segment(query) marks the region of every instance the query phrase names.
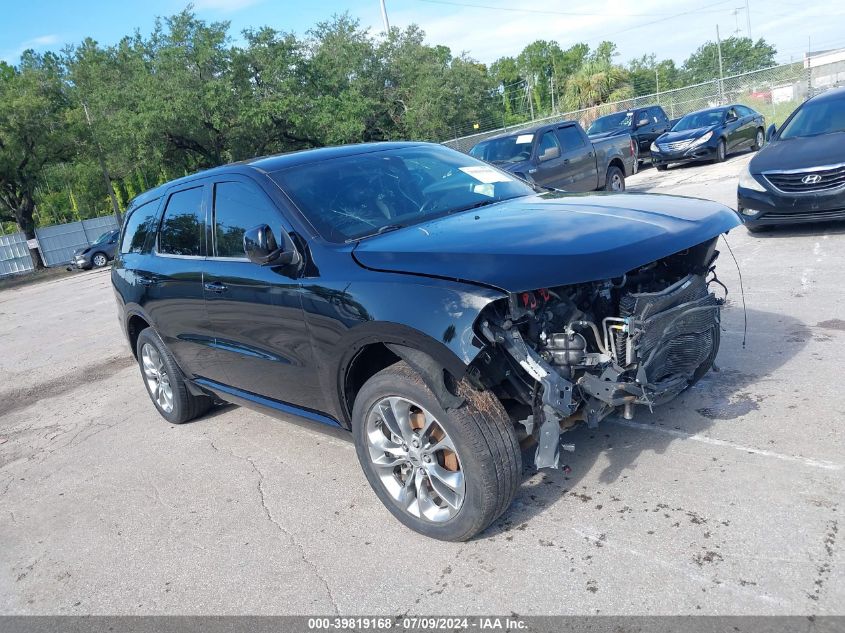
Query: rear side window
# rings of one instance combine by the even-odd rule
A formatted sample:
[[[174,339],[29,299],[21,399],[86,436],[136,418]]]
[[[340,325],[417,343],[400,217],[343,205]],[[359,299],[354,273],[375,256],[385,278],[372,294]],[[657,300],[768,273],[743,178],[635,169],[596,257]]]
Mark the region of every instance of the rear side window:
[[[665,114],[661,108],[657,107],[650,108],[650,113],[652,117],[655,122],[665,122],[668,120]]]
[[[557,129],[558,138],[563,146],[563,152],[572,151],[585,145],[584,139],[579,132],[574,126],[568,126]]]
[[[280,215],[271,201],[257,185],[235,181],[217,183],[214,188],[215,242],[215,255],[219,257],[232,257],[241,258],[245,257],[243,237],[245,231],[261,224],[270,226],[277,240],[279,240],[281,227]]]
[[[156,217],[156,213],[158,206],[158,198],[139,206],[132,210],[127,218],[120,247],[120,253],[124,254],[133,253],[139,253],[143,251],[148,236],[155,233]]]
[[[176,192],[170,196],[162,220],[160,231],[158,253],[186,256],[203,256],[205,227],[203,205],[203,187],[197,187],[192,189]]]

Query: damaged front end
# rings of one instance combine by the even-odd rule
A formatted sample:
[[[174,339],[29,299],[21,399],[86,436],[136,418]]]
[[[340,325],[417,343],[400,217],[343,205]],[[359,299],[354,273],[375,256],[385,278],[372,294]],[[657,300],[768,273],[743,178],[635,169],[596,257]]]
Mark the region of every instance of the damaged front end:
[[[535,467],[560,467],[560,433],[584,421],[591,428],[615,410],[631,420],[637,405],[651,408],[671,400],[702,377],[711,368],[719,347],[720,308],[725,301],[710,291],[713,284],[725,288],[715,276],[714,262],[718,255],[715,238],[633,270],[618,278],[510,294],[508,299],[490,304],[477,320],[478,335],[489,344],[470,367],[470,377],[485,388],[494,390],[520,423],[523,441],[536,440]]]

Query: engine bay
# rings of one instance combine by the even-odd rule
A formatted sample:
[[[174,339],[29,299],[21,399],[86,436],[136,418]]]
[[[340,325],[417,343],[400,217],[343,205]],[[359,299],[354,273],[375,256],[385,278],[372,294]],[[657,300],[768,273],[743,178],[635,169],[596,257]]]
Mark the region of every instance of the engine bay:
[[[728,289],[716,277],[714,263],[718,255],[716,238],[637,268],[618,278],[512,294],[504,301],[489,306],[478,321],[479,336],[490,344],[471,369],[471,377],[485,388],[492,389],[503,402],[510,403],[524,439],[537,441],[536,467],[559,467],[560,433],[582,422],[593,428],[605,417],[618,410],[626,419],[633,419],[636,405],[652,408],[671,400],[702,377],[711,368],[719,346],[720,309]],[[724,290],[720,299],[710,289],[715,285]]]

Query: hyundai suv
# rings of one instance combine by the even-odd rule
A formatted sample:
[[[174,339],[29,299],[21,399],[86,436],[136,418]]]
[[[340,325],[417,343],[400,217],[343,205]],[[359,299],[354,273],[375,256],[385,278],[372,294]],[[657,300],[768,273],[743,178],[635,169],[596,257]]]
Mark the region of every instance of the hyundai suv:
[[[192,420],[221,400],[288,417],[293,415],[351,431],[361,465],[376,495],[397,518],[412,529],[440,540],[465,540],[480,532],[507,509],[521,481],[523,449],[537,467],[562,468],[560,433],[581,423],[593,427],[616,410],[630,419],[638,407],[660,406],[696,382],[711,367],[719,346],[720,299],[710,292],[718,236],[740,223],[735,211],[714,202],[667,196],[617,194],[574,196],[541,190],[476,159],[441,146],[421,143],[383,143],[320,149],[246,161],[179,179],[137,196],[128,211],[112,273],[120,319],[156,410],[172,424]]]

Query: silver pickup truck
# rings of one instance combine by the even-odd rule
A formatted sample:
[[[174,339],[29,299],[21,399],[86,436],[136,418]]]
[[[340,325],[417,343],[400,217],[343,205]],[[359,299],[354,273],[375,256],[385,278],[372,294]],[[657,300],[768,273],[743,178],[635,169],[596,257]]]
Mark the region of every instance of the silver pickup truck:
[[[571,192],[579,192],[599,190],[625,191],[625,178],[635,171],[635,148],[630,135],[620,135],[594,141],[590,140],[577,121],[565,121],[535,127],[491,137],[476,144],[470,151],[470,155],[493,164],[523,179],[535,182],[539,185]]]

